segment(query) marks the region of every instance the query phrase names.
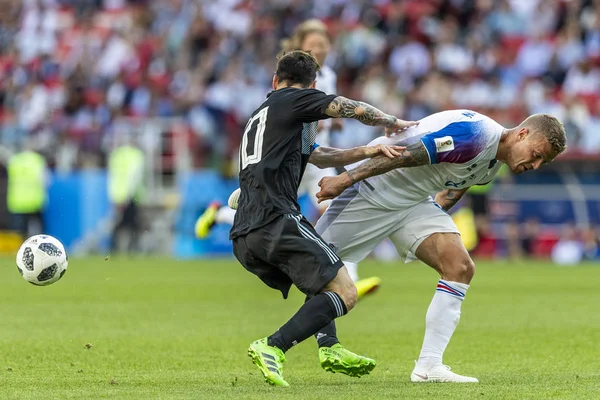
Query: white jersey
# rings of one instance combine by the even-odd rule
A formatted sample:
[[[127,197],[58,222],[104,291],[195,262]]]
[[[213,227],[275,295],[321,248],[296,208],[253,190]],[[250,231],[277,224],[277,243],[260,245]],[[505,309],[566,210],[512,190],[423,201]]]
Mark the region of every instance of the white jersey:
[[[337,76],[333,69],[325,65],[320,70],[317,74],[316,83],[316,89],[320,90],[328,94],[336,94],[337,90]],[[317,133],[316,142],[324,146],[330,146],[330,134],[332,122],[331,119],[321,120],[323,128]]]
[[[501,135],[505,128],[487,116],[468,110],[452,110],[433,114],[421,120],[419,125],[409,129],[402,135],[388,138],[384,136],[373,140],[370,145],[382,143],[387,144],[396,144],[400,141],[412,143],[419,140],[424,144],[429,156],[430,164],[422,166],[396,169],[381,175],[369,178],[359,183],[359,193],[370,202],[381,207],[392,210],[402,209],[423,201],[436,193],[446,189],[463,189],[478,184],[484,184],[490,182],[501,167],[502,163],[495,160]],[[347,168],[353,169],[361,163]]]

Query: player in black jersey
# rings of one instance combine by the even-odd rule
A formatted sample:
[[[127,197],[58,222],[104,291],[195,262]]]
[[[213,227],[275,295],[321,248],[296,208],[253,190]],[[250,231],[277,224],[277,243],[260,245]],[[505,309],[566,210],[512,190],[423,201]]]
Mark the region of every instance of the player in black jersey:
[[[267,285],[281,291],[285,299],[292,284],[307,295],[307,301],[291,319],[271,336],[252,342],[248,352],[268,383],[280,386],[288,386],[282,375],[282,366],[288,349],[312,335],[318,338],[321,365],[327,370],[357,376],[369,373],[375,366],[375,361],[349,352],[337,340],[334,319],[347,313],[356,303],[356,287],[335,251],[327,245],[301,213],[297,201],[297,192],[304,170],[314,148],[318,121],[332,117],[354,118],[368,125],[385,127],[387,135],[417,124],[400,120],[365,103],[334,95],[329,95],[314,89],[316,74],[320,67],[313,55],[302,51],[292,51],[279,58],[271,92],[264,103],[253,113],[245,128],[240,150],[240,194],[238,208],[230,235],[235,256],[246,269],[256,275]],[[329,166],[346,165],[369,156],[354,152]]]

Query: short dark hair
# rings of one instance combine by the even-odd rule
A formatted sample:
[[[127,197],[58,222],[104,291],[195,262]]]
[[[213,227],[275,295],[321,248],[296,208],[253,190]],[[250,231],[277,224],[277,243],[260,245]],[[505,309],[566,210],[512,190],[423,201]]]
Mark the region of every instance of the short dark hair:
[[[311,53],[299,50],[294,50],[289,52],[283,53],[278,57],[277,68],[275,74],[280,82],[286,81],[290,85],[299,84],[304,87],[310,86],[316,79],[316,74],[321,68],[317,60]]]

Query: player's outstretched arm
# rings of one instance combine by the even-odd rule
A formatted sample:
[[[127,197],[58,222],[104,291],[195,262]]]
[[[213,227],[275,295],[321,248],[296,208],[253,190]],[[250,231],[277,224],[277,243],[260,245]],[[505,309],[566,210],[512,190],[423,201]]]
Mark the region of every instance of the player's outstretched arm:
[[[359,121],[366,125],[373,126],[381,126],[385,127],[386,137],[394,133],[405,130],[413,126],[418,125],[418,122],[401,120],[392,115],[387,114],[367,103],[346,98],[342,96],[337,96],[331,102],[325,110],[325,114],[335,118],[351,118]]]
[[[461,189],[457,190],[453,189],[447,189],[440,192],[436,194],[435,199],[436,203],[440,205],[445,211],[448,211],[461,199],[468,189],[469,188],[464,188],[466,189]]]
[[[373,176],[380,175],[397,168],[415,167],[430,164],[429,155],[423,143],[419,142],[409,145],[403,150],[400,156],[394,158],[390,158],[379,156],[372,158],[356,168],[334,177],[324,177],[319,183],[321,190],[317,194],[318,202],[335,198],[347,188],[355,183]]]
[[[378,144],[374,146],[364,146],[347,149],[342,149],[320,146],[315,149],[309,158],[308,162],[320,168],[340,167],[348,165],[362,160],[380,155],[392,158],[400,156],[405,149],[404,146]]]

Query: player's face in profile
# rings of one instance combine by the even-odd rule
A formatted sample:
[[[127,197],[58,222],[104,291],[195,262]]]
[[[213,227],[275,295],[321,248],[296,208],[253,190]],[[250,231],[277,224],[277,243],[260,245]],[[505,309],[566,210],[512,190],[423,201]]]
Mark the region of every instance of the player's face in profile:
[[[543,135],[528,132],[519,136],[519,140],[514,147],[509,165],[512,172],[516,174],[520,174],[527,171],[536,170],[547,161],[553,160],[554,156],[552,153],[550,144]]]
[[[321,66],[322,66],[330,50],[330,43],[328,38],[324,34],[316,32],[314,32],[307,35],[301,45],[301,50],[306,51],[310,51],[315,57]]]

